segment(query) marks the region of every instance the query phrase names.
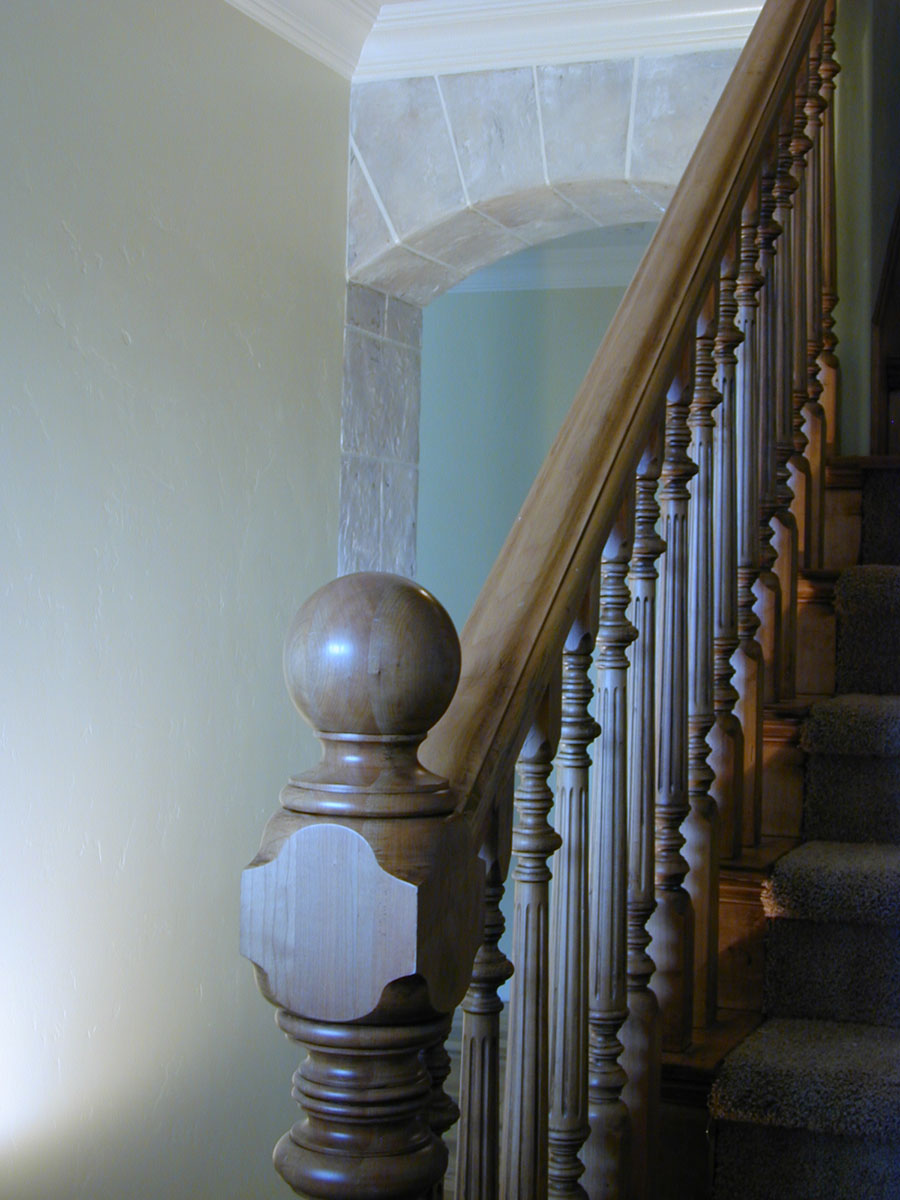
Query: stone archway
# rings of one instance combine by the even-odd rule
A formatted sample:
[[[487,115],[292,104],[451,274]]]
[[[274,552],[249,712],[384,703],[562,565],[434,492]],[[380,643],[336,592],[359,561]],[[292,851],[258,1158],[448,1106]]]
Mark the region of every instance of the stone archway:
[[[348,241],[348,286],[345,331],[339,572],[373,568],[414,576],[422,307],[473,271],[515,251],[583,229],[659,219],[736,61],[739,50],[718,50],[363,83],[351,90]]]

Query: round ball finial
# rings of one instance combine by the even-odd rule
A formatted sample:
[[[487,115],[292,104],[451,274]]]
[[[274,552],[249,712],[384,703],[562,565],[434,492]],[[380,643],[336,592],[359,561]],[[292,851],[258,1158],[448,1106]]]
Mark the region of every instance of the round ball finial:
[[[459,678],[461,646],[449,615],[432,595],[415,583],[393,574],[359,573],[334,579],[309,598],[299,610],[286,637],[284,667],[289,694],[299,711],[318,732],[369,737],[423,737],[449,706]]]

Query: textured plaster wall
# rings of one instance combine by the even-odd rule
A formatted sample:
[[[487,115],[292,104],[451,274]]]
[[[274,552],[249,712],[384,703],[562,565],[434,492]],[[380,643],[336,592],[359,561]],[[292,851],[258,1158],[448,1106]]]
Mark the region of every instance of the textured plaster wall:
[[[896,68],[900,55],[900,21],[895,0],[841,0],[836,38],[838,58],[843,68],[837,80],[838,266],[839,305],[835,313],[842,373],[841,435],[843,453],[868,453],[870,443],[871,347],[871,322],[894,213],[900,197],[900,74]]]
[[[419,512],[419,580],[443,602],[460,630],[584,376],[623,293],[622,286],[590,289],[447,294],[433,303],[424,313]]]
[[[238,880],[289,773],[314,761],[315,749],[284,693],[280,661],[283,633],[298,602],[333,574],[337,536],[348,84],[218,0],[9,0],[0,7],[0,564],[0,906],[4,915],[0,937],[0,1197],[18,1200],[189,1200],[284,1196],[269,1159],[274,1140],[297,1118],[289,1081],[298,1057],[278,1032],[237,949]]]

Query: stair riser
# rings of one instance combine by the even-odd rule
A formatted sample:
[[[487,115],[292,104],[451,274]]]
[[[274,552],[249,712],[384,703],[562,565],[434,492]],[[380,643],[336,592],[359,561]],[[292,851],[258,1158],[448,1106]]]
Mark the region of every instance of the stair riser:
[[[804,814],[804,837],[808,840],[900,843],[900,758],[812,754],[807,762],[806,803]]]
[[[900,1194],[900,1145],[795,1130],[720,1121],[716,1127],[714,1200],[859,1200],[895,1200]]]
[[[771,1016],[858,1022],[900,1028],[900,1006],[896,1003],[900,990],[900,927],[814,922],[778,919],[770,922],[766,946],[765,1012]]]
[[[836,692],[843,693],[900,694],[900,571],[894,593],[894,579],[888,592],[883,578],[879,580],[881,586],[868,591],[861,589],[855,592],[852,604],[839,610],[837,625],[837,652],[835,682]]]
[[[862,546],[861,561],[869,563],[900,564],[900,521],[896,520],[900,508],[900,470],[874,470],[865,472],[862,500]]]

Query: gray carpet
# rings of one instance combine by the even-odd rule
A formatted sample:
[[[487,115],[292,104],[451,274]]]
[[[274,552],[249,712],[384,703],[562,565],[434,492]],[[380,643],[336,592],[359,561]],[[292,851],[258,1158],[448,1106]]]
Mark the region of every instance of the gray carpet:
[[[768,1020],[725,1060],[709,1104],[715,1123],[714,1200],[900,1200],[900,518],[900,471],[866,471],[863,504],[863,563],[842,573],[835,590],[838,621],[837,696],[813,705],[800,742],[808,756],[803,829],[807,841],[778,861],[762,893],[769,926],[766,948],[764,1003]]]
[[[862,565],[847,569],[840,575],[835,588],[835,603],[838,629],[836,671],[836,692],[900,693],[900,566]]]

